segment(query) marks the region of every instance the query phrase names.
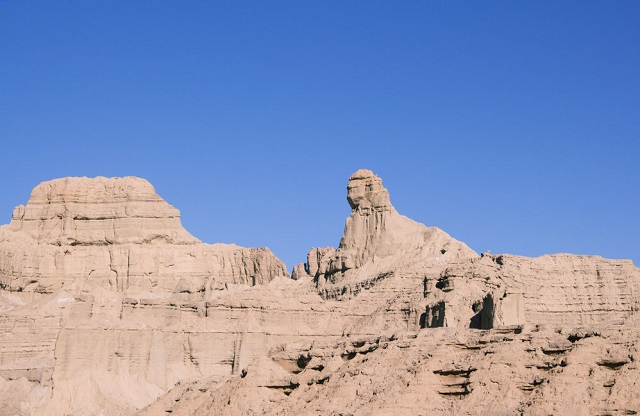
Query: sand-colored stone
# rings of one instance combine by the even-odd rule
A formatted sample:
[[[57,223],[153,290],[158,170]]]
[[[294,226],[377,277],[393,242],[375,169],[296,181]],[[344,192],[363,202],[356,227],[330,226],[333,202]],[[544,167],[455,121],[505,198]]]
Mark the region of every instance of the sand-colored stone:
[[[443,231],[435,227],[428,227],[399,214],[390,202],[389,194],[379,177],[369,170],[361,169],[352,175],[347,186],[347,199],[352,211],[346,222],[344,233],[337,249],[329,247],[312,249],[307,256],[306,271],[314,278],[324,297],[345,299],[362,286],[368,286],[370,281],[399,272],[411,274],[428,270],[440,270],[449,262],[460,259],[478,257],[476,253],[463,243],[454,239]]]
[[[447,415],[456,414],[479,415],[565,415],[634,414],[640,406],[636,389],[640,374],[632,357],[637,357],[640,335],[637,329],[613,330],[604,329],[585,338],[576,337],[574,333],[533,329],[521,332],[491,330],[477,331],[440,328],[395,336],[351,337],[332,342],[292,346],[284,351],[271,351],[272,360],[288,372],[264,382],[267,366],[260,361],[248,366],[245,373],[228,377],[222,382],[203,379],[178,386],[138,414],[148,416],[169,412],[179,416],[209,414],[224,415],[251,414],[288,415],[344,414],[353,415]]]
[[[11,223],[8,227],[10,230],[23,232],[40,244],[51,244],[61,246],[96,246],[131,243],[144,244],[163,242],[174,244],[192,244],[200,242],[188,233],[181,225],[179,211],[171,206],[157,195],[152,185],[144,179],[134,177],[116,178],[63,178],[42,183],[33,189],[27,206],[18,206],[14,211]]]
[[[15,291],[34,291],[47,294],[71,286],[83,291],[90,291],[97,287],[123,292],[144,290],[158,292],[181,290],[185,287],[181,282],[188,281],[192,290],[203,290],[213,282],[255,284],[264,284],[279,274],[286,274],[283,264],[273,256],[268,249],[246,249],[234,245],[216,244],[202,244],[181,226],[179,211],[160,198],[146,180],[134,177],[118,178],[98,178],[65,178],[42,183],[35,188],[28,203],[15,209],[11,224],[0,227],[0,285]]]
[[[159,197],[148,182],[138,178],[65,178],[36,186],[27,205],[15,209],[12,221],[0,230],[0,415],[202,415],[269,414],[273,415],[340,414],[346,415],[521,414],[531,415],[624,414],[640,413],[640,401],[635,391],[640,379],[637,363],[640,338],[640,271],[630,261],[561,254],[533,258],[485,253],[481,256],[439,229],[414,222],[396,212],[380,178],[369,170],[358,170],[349,180],[346,199],[352,209],[339,246],[311,249],[304,264],[295,266],[290,279],[281,263],[267,248],[247,249],[227,244],[202,244],[181,227],[178,211]]]

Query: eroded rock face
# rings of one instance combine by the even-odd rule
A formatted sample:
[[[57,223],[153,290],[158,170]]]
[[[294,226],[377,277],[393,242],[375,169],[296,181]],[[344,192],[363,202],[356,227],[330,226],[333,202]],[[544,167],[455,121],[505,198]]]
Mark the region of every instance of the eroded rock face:
[[[453,263],[438,276],[426,279],[425,286],[428,305],[427,316],[436,310],[445,310],[444,315],[437,325],[428,324],[432,321],[426,316],[425,326],[472,327],[482,329],[526,324],[562,327],[570,327],[622,322],[640,309],[640,271],[630,260],[609,260],[601,257],[563,254],[547,255],[536,258],[508,255],[492,255],[485,253],[481,258],[464,260]]]
[[[352,209],[339,247],[314,248],[288,278],[283,265],[267,248],[249,249],[227,244],[202,244],[181,227],[178,211],[160,198],[146,181],[136,178],[72,178],[48,182],[37,187],[26,206],[16,208],[11,224],[0,227],[0,414],[23,415],[99,414],[104,415],[206,414],[454,414],[634,414],[640,412],[640,402],[634,388],[640,378],[637,366],[640,322],[640,271],[629,261],[561,254],[535,258],[485,253],[480,256],[439,229],[419,224],[397,213],[380,178],[368,170],[360,170],[350,177],[346,197]]]
[[[146,180],[134,177],[118,178],[65,178],[42,183],[35,188],[27,205],[16,207],[11,223],[0,228],[0,285],[14,291],[35,291],[47,294],[71,285],[89,290],[98,287],[119,291],[135,290],[174,291],[180,281],[185,279],[250,284],[264,284],[279,275],[286,275],[284,265],[265,248],[247,249],[232,245],[218,244],[214,245],[202,244],[182,227],[179,212],[157,195],[153,187]]]
[[[361,169],[352,175],[347,186],[347,199],[352,209],[352,213],[346,221],[345,230],[336,254],[325,274],[330,275],[336,272],[359,268],[369,261],[386,258],[399,254],[404,256],[419,251],[423,258],[430,257],[439,261],[448,261],[459,258],[476,257],[477,255],[463,243],[457,241],[434,227],[427,227],[399,214],[391,204],[389,194],[379,177],[369,170]]]
[[[391,204],[388,191],[383,187],[381,179],[371,171],[366,169],[360,169],[350,176],[347,188],[347,199],[353,211],[374,210],[385,210],[390,211],[395,209]]]
[[[435,227],[427,227],[399,214],[391,204],[389,194],[379,177],[369,170],[361,169],[350,176],[347,188],[347,200],[352,210],[351,215],[347,218],[344,233],[337,249],[329,247],[312,249],[308,254],[305,268],[308,274],[314,277],[325,296],[333,296],[333,292],[342,292],[345,286],[353,286],[352,282],[395,271],[412,269],[409,274],[416,269],[438,268],[453,260],[477,257],[476,253],[464,244],[452,238],[444,232]]]
[[[40,244],[49,244],[61,246],[97,246],[101,245],[165,243],[174,244],[194,244],[200,242],[184,229],[181,224],[179,211],[170,205],[157,195],[152,185],[146,180],[134,177],[116,178],[63,178],[42,183],[33,189],[30,199],[26,206],[18,206],[14,211],[12,220],[8,228],[13,231],[23,232]]]
[[[635,414],[640,406],[640,399],[632,387],[640,381],[640,373],[631,358],[638,354],[640,335],[636,329],[622,331],[609,329],[588,333],[546,331],[533,328],[531,332],[450,330],[437,329],[399,336],[380,334],[376,336],[344,338],[338,341],[291,346],[271,353],[271,362],[257,362],[248,366],[244,374],[230,377],[223,382],[204,379],[178,386],[139,414],[149,416],[169,412],[181,416],[202,414],[214,409],[218,415],[254,414],[277,415],[311,414],[414,415],[489,414],[550,415]],[[275,362],[281,366],[280,372],[270,368]]]
[[[28,203],[15,209],[11,224],[0,227],[0,328],[0,403],[12,403],[7,414],[57,415],[68,414],[129,414],[153,400],[182,378],[203,374],[225,374],[231,372],[231,365],[254,356],[251,341],[246,341],[236,353],[235,345],[242,331],[227,325],[223,335],[207,326],[203,319],[208,313],[207,299],[214,298],[216,293],[236,286],[247,287],[266,284],[278,276],[286,276],[285,265],[266,248],[244,248],[227,244],[202,244],[182,227],[178,211],[160,198],[148,182],[139,178],[66,178],[43,183],[35,188]]]

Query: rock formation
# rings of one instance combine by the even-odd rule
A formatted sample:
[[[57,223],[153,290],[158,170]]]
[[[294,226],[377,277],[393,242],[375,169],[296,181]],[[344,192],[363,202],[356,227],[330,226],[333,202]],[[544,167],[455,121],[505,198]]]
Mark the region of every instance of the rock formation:
[[[640,270],[629,261],[561,254],[532,258],[484,253],[480,256],[439,229],[414,222],[396,212],[380,179],[369,170],[359,170],[350,177],[346,196],[352,210],[338,247],[313,248],[289,278],[282,263],[266,248],[248,249],[230,245],[201,243],[182,228],[178,211],[160,198],[149,183],[139,178],[63,178],[36,186],[27,205],[16,208],[11,223],[0,228],[0,415],[43,415],[350,414],[414,415],[425,414],[633,414],[640,413],[638,355],[640,339]]]
[[[162,291],[203,290],[215,280],[216,284],[233,283],[264,284],[277,275],[286,274],[283,264],[266,249],[245,249],[231,245],[203,245],[182,227],[178,210],[172,207],[158,196],[148,182],[139,178],[127,177],[123,178],[65,178],[42,183],[34,189],[26,206],[18,206],[14,211],[11,223],[0,228],[0,286],[15,291],[34,291],[48,294],[70,285],[91,290],[97,286],[122,292],[129,289]]]
[[[313,277],[325,296],[343,296],[353,290],[352,286],[366,284],[366,280],[375,280],[391,273],[410,270],[422,272],[426,270],[438,269],[449,262],[460,259],[477,257],[477,254],[463,243],[457,241],[441,230],[435,227],[428,227],[399,214],[391,204],[388,190],[383,187],[381,179],[369,170],[360,169],[351,176],[347,188],[347,199],[352,211],[346,222],[344,233],[337,249],[331,247],[315,248],[310,251],[304,268],[307,274]],[[301,266],[296,266],[296,277],[301,274]]]
[[[640,273],[630,260],[610,260],[595,256],[585,256],[564,254],[550,255],[535,258],[507,255],[492,255],[486,253],[480,258],[450,264],[439,276],[425,279],[425,296],[429,303],[424,325],[428,327],[444,326],[457,327],[472,327],[486,329],[513,325],[580,326],[622,322],[640,309]]]
[[[134,177],[116,178],[105,178],[99,177],[94,179],[82,178],[66,178],[45,182],[35,187],[26,206],[18,206],[14,211],[12,220],[7,228],[12,231],[24,233],[40,244],[63,246],[96,246],[131,243],[136,244],[147,244],[161,242],[172,244],[192,244],[200,242],[182,228],[178,210],[172,207],[158,196],[152,186],[146,180]]]
[[[236,285],[264,285],[278,276],[287,275],[284,266],[267,248],[249,249],[227,244],[203,245],[181,226],[179,212],[159,197],[151,185],[142,178],[66,178],[43,183],[35,188],[28,203],[15,209],[11,223],[0,228],[0,302],[3,312],[0,322],[4,329],[0,335],[0,376],[4,378],[4,388],[0,392],[4,402],[22,403],[9,414],[89,414],[104,407],[112,414],[128,413],[146,404],[183,377],[200,374],[200,368],[215,368],[216,363],[198,365],[184,358],[196,360],[202,355],[227,360],[230,353],[224,348],[211,351],[209,343],[217,344],[221,337],[207,329],[203,335],[186,324],[174,330],[182,315],[203,316],[207,314],[204,298],[207,294]]]

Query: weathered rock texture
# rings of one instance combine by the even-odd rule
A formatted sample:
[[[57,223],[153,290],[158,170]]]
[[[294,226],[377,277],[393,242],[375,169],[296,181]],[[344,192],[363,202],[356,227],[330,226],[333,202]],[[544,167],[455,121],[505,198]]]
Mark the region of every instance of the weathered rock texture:
[[[640,271],[629,261],[563,254],[534,258],[486,253],[480,256],[439,229],[419,224],[397,213],[381,180],[369,170],[358,170],[349,180],[346,197],[352,209],[338,248],[314,248],[288,277],[283,264],[266,249],[247,249],[231,245],[201,243],[182,228],[178,211],[161,199],[148,182],[137,178],[67,178],[39,184],[26,206],[16,208],[11,224],[0,227],[0,415],[62,415],[341,414],[345,415],[520,414],[633,414],[640,413],[638,355],[640,336]]]
[[[362,287],[371,284],[367,282],[383,279],[391,274],[407,270],[415,271],[438,270],[449,262],[460,259],[477,257],[476,253],[462,243],[435,227],[428,227],[399,214],[391,204],[388,190],[383,187],[381,179],[369,170],[360,169],[351,176],[347,188],[347,199],[353,212],[347,219],[343,236],[337,249],[330,247],[312,249],[308,254],[305,269],[306,273],[314,278],[324,297],[344,299]],[[296,269],[296,277],[300,275],[301,270],[299,265]]]
[[[528,332],[436,329],[398,336],[385,334],[375,336],[345,338],[337,342],[319,342],[271,351],[271,360],[254,361],[243,373],[229,377],[223,382],[207,379],[181,384],[139,414],[147,416],[169,411],[174,415],[217,414],[223,415],[250,414],[292,415],[299,414],[408,415],[457,414],[571,415],[633,414],[640,405],[640,399],[635,390],[640,377],[636,362],[638,351],[638,332],[604,328],[601,332],[556,332],[532,328]]]
[[[14,211],[12,220],[8,228],[12,231],[21,231],[40,244],[63,246],[96,246],[131,243],[138,244],[145,244],[162,242],[172,244],[193,244],[199,242],[182,227],[178,210],[174,208],[157,195],[153,187],[146,180],[134,177],[116,178],[93,178],[65,178],[42,183],[33,190],[27,206],[18,206]]]
[[[596,324],[621,322],[640,309],[640,273],[630,260],[610,260],[599,257],[561,254],[530,258],[508,255],[493,256],[487,253],[480,258],[451,264],[439,276],[425,277],[425,292],[429,304],[424,326],[474,327],[484,329],[514,325],[534,324],[552,326],[587,326]]]
[[[0,374],[4,379],[0,397],[15,403],[9,414],[89,414],[104,409],[111,414],[127,413],[145,405],[182,378],[212,372],[233,354],[235,335],[218,335],[209,328],[198,329],[207,310],[204,299],[207,294],[235,285],[264,285],[276,277],[286,275],[284,265],[266,248],[248,249],[226,244],[204,245],[182,228],[178,211],[159,197],[151,185],[142,178],[66,178],[43,183],[34,189],[28,203],[15,209],[11,223],[0,228],[0,302],[4,312],[0,319]],[[197,318],[175,328],[191,314]]]
[[[283,264],[272,255],[268,249],[246,249],[231,245],[203,245],[182,227],[178,211],[159,197],[148,182],[140,178],[128,177],[123,178],[65,178],[42,183],[34,189],[27,205],[15,208],[11,223],[0,228],[0,286],[15,291],[32,291],[50,293],[71,285],[89,290],[100,287],[122,292],[130,289],[134,290],[173,291],[204,290],[213,283],[265,284],[277,275],[286,274]]]

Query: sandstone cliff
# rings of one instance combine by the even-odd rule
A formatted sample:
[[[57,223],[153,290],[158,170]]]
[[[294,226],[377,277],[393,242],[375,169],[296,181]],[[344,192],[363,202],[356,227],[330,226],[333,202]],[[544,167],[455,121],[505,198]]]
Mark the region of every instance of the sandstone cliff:
[[[201,243],[182,228],[178,211],[160,198],[149,183],[139,178],[68,178],[47,182],[35,188],[27,206],[16,208],[11,223],[0,229],[0,415],[242,414],[408,414],[636,414],[640,409],[634,385],[640,382],[638,367],[640,272],[630,261],[561,254],[534,258],[484,253],[480,256],[439,229],[414,222],[396,212],[380,178],[366,169],[350,176],[346,198],[352,210],[338,247],[314,248],[288,278],[283,265],[268,249],[247,249],[231,245]]]
[[[34,189],[26,206],[18,206],[14,211],[11,223],[0,228],[0,286],[13,291],[33,291],[47,294],[71,285],[88,290],[100,287],[122,292],[129,290],[151,290],[158,292],[179,290],[202,290],[214,280],[219,283],[265,284],[276,276],[286,274],[283,264],[266,249],[246,249],[231,245],[212,245],[202,244],[182,227],[178,211],[159,197],[152,186],[145,180],[133,177],[109,178],[65,178],[42,183]]]
[[[209,351],[208,343],[218,344],[220,336],[192,333],[184,327],[172,328],[181,315],[206,316],[204,301],[205,294],[235,285],[264,285],[278,276],[286,275],[285,265],[266,248],[250,249],[224,244],[203,244],[182,228],[178,211],[159,197],[152,186],[142,178],[67,178],[45,182],[34,189],[28,204],[15,208],[11,224],[0,227],[0,282],[3,314],[0,318],[0,375],[4,380],[0,397],[15,404],[7,414],[87,414],[106,409],[108,415],[127,413],[146,404],[181,378],[200,374],[207,365],[194,363],[200,353],[210,357],[219,353]],[[220,360],[228,359],[226,349]]]

